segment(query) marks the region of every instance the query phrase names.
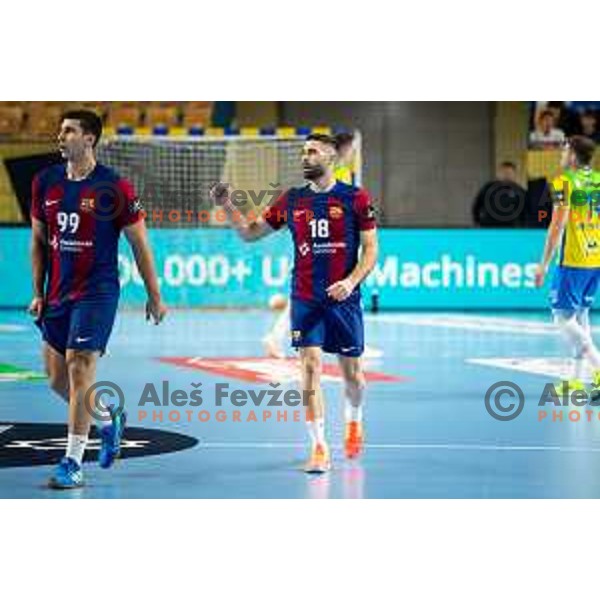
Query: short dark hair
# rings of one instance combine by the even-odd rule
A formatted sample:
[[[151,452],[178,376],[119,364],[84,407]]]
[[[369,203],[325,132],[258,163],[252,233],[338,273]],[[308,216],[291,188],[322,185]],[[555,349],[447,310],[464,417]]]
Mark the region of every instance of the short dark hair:
[[[307,136],[306,141],[314,141],[322,143],[331,146],[337,150],[337,146],[335,137],[327,134],[317,133],[313,133]]]
[[[596,146],[593,140],[585,136],[576,135],[572,137],[569,142],[571,149],[574,151],[578,164],[588,166],[592,161]]]
[[[510,168],[516,171],[517,169],[517,167],[515,163],[511,161],[503,161],[500,165],[501,168]]]
[[[89,110],[82,109],[80,110],[73,110],[65,112],[62,116],[62,120],[70,119],[79,121],[81,127],[84,133],[94,135],[95,139],[93,146],[95,147],[101,138],[103,127],[101,118],[94,112]]]
[[[344,146],[353,143],[355,138],[354,134],[350,132],[340,132],[334,136],[335,143],[336,145],[336,149],[339,150]]]
[[[585,109],[581,114],[581,117],[591,117],[595,119],[597,118],[597,116],[594,110],[589,109]]]
[[[555,116],[555,115],[553,111],[546,109],[547,110],[543,110],[540,115],[540,119],[542,119],[547,116],[551,116],[553,119]]]

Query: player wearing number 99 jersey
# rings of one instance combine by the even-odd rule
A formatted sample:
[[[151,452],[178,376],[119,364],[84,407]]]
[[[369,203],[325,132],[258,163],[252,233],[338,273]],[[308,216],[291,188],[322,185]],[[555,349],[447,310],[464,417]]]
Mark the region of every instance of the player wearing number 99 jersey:
[[[131,184],[103,165],[97,164],[86,177],[80,180],[69,179],[66,165],[60,164],[49,168],[35,177],[32,188],[32,217],[44,224],[48,241],[47,254],[47,269],[46,306],[49,311],[62,309],[70,302],[118,298],[119,292],[118,273],[118,239],[123,228],[138,222],[143,218],[142,209]],[[61,344],[59,348],[63,352],[65,347]]]
[[[98,418],[101,442],[99,461],[103,468],[109,468],[118,454],[125,423],[123,405],[112,409],[92,394],[97,358],[105,350],[113,325],[119,297],[118,266],[118,240],[122,230],[132,247],[138,268],[148,292],[146,315],[159,324],[167,311],[162,304],[151,250],[147,238],[141,206],[131,185],[110,169],[96,162],[95,149],[102,132],[102,123],[98,116],[89,111],[73,111],[64,115],[58,137],[59,149],[66,163],[44,170],[33,180],[31,209],[32,231],[32,265],[34,297],[29,308],[42,332],[46,368],[52,389],[69,403],[69,429],[66,454],[49,481],[51,487],[63,489],[82,486],[83,482],[81,466],[92,416]]]

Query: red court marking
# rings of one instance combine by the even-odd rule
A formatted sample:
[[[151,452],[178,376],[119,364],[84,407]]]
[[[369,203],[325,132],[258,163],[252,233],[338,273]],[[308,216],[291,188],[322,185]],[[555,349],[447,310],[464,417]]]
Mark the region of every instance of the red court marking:
[[[204,371],[212,374],[219,375],[252,383],[262,382],[267,383],[275,381],[284,382],[299,379],[298,360],[294,358],[279,359],[261,358],[212,358],[190,357],[162,357],[157,359],[161,362],[181,367]],[[370,371],[365,371],[366,381],[371,382],[396,383],[406,381],[410,378]],[[324,363],[323,368],[323,380],[342,382],[341,372],[337,364]]]

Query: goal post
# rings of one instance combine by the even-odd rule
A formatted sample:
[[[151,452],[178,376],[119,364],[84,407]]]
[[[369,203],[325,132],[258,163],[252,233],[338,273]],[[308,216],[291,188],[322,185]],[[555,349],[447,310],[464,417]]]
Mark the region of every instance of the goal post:
[[[230,229],[222,207],[215,207],[209,198],[210,186],[219,181],[229,183],[243,201],[236,204],[241,212],[252,210],[258,214],[288,187],[304,185],[301,156],[306,134],[292,134],[200,136],[144,136],[125,135],[109,136],[98,145],[98,160],[132,182],[144,208],[162,291],[167,304],[174,308],[242,308],[265,307],[273,294],[288,293],[292,262],[292,246],[284,233],[271,236],[255,244],[244,244]],[[143,307],[146,294],[127,244],[122,243],[119,259],[123,306],[135,308]],[[357,135],[353,180],[360,183],[361,146]]]
[[[229,182],[239,196],[241,212],[251,209],[256,212],[264,209],[277,194],[290,187],[302,185],[301,152],[306,135],[289,134],[203,136],[151,136],[117,135],[104,138],[98,146],[98,159],[132,182],[149,216],[148,223],[150,227],[177,228],[215,226],[222,226],[223,222],[214,218],[215,208],[209,199],[210,186],[219,181]],[[355,182],[360,185],[362,161],[360,136],[357,135],[353,173]]]

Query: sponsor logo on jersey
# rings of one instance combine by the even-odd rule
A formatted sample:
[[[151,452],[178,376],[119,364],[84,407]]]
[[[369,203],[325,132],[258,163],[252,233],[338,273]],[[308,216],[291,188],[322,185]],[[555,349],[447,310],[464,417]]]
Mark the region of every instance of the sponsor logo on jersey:
[[[303,257],[309,254],[311,250],[310,244],[306,242],[300,246],[298,250],[301,256]]]

